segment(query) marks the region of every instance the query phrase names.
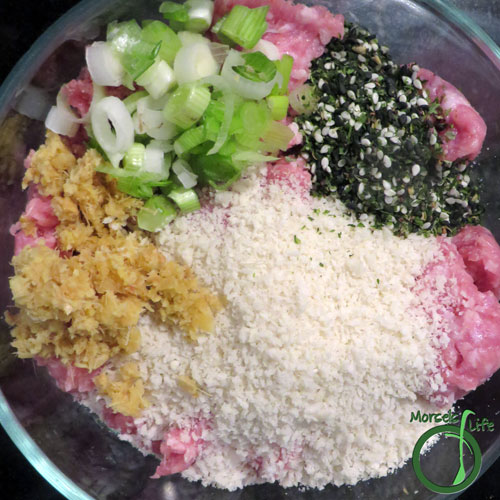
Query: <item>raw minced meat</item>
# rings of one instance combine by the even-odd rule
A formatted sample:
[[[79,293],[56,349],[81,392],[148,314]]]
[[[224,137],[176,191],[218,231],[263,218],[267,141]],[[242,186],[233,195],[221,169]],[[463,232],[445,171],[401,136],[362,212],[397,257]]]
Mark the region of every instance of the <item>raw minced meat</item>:
[[[486,134],[487,128],[483,119],[466,98],[455,86],[426,69],[421,69],[417,76],[422,80],[431,100],[438,99],[445,114],[444,119],[449,126],[439,134],[444,137],[443,146],[445,159],[452,162],[458,159],[465,158],[471,160],[475,159],[481,151]],[[450,133],[455,136],[450,139],[446,136]]]
[[[500,304],[491,289],[487,289],[500,278],[497,269],[485,275],[487,280],[481,281],[481,267],[473,267],[471,274],[460,253],[457,246],[466,254],[467,248],[461,244],[474,234],[477,254],[482,259],[497,255],[500,251],[498,244],[491,241],[491,235],[487,230],[479,228],[466,228],[454,239],[441,239],[442,256],[430,264],[421,277],[415,292],[422,297],[423,307],[430,311],[435,330],[435,336],[447,339],[442,347],[439,362],[444,383],[431,397],[431,400],[444,406],[449,405],[490,378],[500,367]],[[432,296],[437,302],[438,308],[429,303]],[[480,281],[482,289],[475,283],[475,275]]]

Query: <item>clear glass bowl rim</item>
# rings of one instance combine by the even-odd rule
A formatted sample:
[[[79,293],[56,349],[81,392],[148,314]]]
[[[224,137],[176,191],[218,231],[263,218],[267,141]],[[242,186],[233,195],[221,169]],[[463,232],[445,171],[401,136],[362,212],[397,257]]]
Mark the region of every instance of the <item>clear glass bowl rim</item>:
[[[50,54],[51,41],[60,37],[74,21],[80,19],[86,12],[94,10],[101,10],[108,4],[116,0],[82,0],[62,16],[41,35],[29,50],[18,62],[0,87],[0,122],[8,112],[8,105],[15,96],[18,90],[17,85],[21,76],[34,71],[38,61],[45,60]],[[59,470],[34,441],[17,419],[0,388],[0,423],[14,443],[39,474],[64,496],[69,500],[94,500],[90,496]],[[474,41],[500,71],[500,48],[484,30],[459,9],[451,5],[445,0],[413,0],[417,3],[428,7],[439,13]],[[500,455],[500,440],[483,455],[482,474],[486,471]]]

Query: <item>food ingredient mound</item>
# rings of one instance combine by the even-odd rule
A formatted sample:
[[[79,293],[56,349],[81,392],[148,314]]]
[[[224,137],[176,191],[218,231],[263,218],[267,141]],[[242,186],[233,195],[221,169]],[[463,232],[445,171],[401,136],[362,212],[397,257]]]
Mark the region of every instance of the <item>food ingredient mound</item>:
[[[474,180],[470,163],[480,152],[486,133],[485,122],[467,100],[454,86],[415,64],[399,65],[392,60],[388,48],[380,44],[374,35],[356,25],[347,24],[343,39],[332,39],[324,55],[312,62],[310,82],[314,90],[308,113],[297,118],[304,136],[302,153],[309,164],[313,178],[313,193],[337,196],[362,219],[373,214],[375,226],[392,225],[396,234],[403,235],[413,232],[428,234],[453,234],[466,224],[479,224],[483,209],[479,202],[479,184]]]
[[[37,197],[31,200],[44,205],[45,211],[27,210],[20,223],[23,232],[34,232],[42,217],[48,219],[47,199],[59,224],[55,228],[61,252],[44,246],[42,241],[28,245],[13,259],[15,275],[10,282],[16,306],[21,310],[16,314],[8,314],[8,320],[13,326],[14,345],[20,357],[58,357],[64,362],[92,370],[101,366],[115,354],[132,352],[137,349],[140,339],[136,325],[142,312],[146,310],[153,313],[160,321],[171,321],[183,328],[191,339],[195,339],[199,330],[210,331],[213,326],[213,315],[220,307],[220,300],[199,284],[189,268],[168,261],[141,232],[128,232],[126,225],[142,203],[116,190],[114,181],[94,171],[103,160],[95,150],[90,150],[80,159],[76,160],[57,135],[49,134],[46,143],[31,158],[24,182],[25,187],[31,182],[36,183]]]
[[[185,477],[232,489],[256,482],[277,481],[286,486],[297,484],[322,487],[331,482],[342,484],[381,475],[403,464],[424,427],[409,422],[410,411],[432,411],[424,398],[442,382],[435,372],[437,354],[426,316],[412,290],[416,278],[440,250],[436,240],[413,235],[403,241],[387,229],[374,231],[357,225],[355,219],[346,216],[342,203],[329,199],[310,199],[299,176],[292,190],[264,167],[251,170],[227,192],[211,193],[209,208],[176,220],[157,236],[165,257],[188,264],[207,285],[228,298],[227,307],[216,316],[214,334],[186,347],[182,334],[145,316],[140,325],[142,345],[130,358],[138,364],[150,405],[136,421],[137,434],[124,437],[146,451],[168,431],[183,429],[185,462]],[[201,390],[193,398],[175,379],[187,375]],[[172,434],[164,442],[164,452],[173,453]],[[289,170],[292,174],[300,169],[292,163]],[[120,364],[117,359],[111,363],[118,372]],[[159,470],[170,474],[171,467]]]

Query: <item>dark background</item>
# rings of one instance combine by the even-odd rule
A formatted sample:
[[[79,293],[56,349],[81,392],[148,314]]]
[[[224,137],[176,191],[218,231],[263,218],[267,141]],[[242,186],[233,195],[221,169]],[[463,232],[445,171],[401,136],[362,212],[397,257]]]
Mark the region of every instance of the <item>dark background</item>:
[[[62,14],[78,2],[74,0],[0,0],[0,84],[21,56],[25,53],[40,34]],[[31,467],[23,456],[12,443],[4,431],[0,427],[0,498],[7,500],[59,500],[63,498]],[[451,2],[470,12],[471,16],[488,31],[488,33],[500,44],[500,0],[452,0]],[[500,500],[500,459],[480,479],[461,496],[461,500]]]

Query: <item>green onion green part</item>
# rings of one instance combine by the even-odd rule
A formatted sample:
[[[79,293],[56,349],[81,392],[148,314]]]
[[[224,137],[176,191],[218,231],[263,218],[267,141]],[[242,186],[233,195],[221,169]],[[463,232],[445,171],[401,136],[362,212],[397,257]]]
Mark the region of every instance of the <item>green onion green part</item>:
[[[181,47],[181,43],[176,33],[171,28],[161,21],[155,20],[144,24],[142,35],[143,40],[152,44],[155,45],[161,42],[161,45],[158,54],[158,56],[172,66],[175,59],[175,56]]]
[[[197,195],[194,189],[188,189],[181,187],[177,187],[168,192],[168,197],[172,199],[179,208],[182,214],[184,214],[199,210],[200,208],[200,203]]]
[[[284,119],[287,115],[289,104],[289,98],[286,96],[268,96],[267,101],[271,114],[272,119],[279,121]]]
[[[134,143],[132,147],[128,150],[124,157],[123,161],[123,165],[124,169],[133,172],[142,170],[144,166],[145,146],[140,143]]]
[[[252,49],[257,43],[265,32],[267,28],[266,16],[270,6],[264,6],[252,9],[241,5],[235,5],[218,30],[218,35],[221,35],[246,49]]]
[[[153,196],[145,203],[143,208],[138,212],[137,220],[139,227],[144,230],[152,232],[157,232],[163,228],[176,217],[176,211],[174,206],[163,196]]]
[[[182,85],[172,93],[164,109],[164,116],[166,120],[176,125],[185,130],[189,128],[199,121],[208,106],[210,102],[210,91],[204,86],[197,85],[192,83]]]

